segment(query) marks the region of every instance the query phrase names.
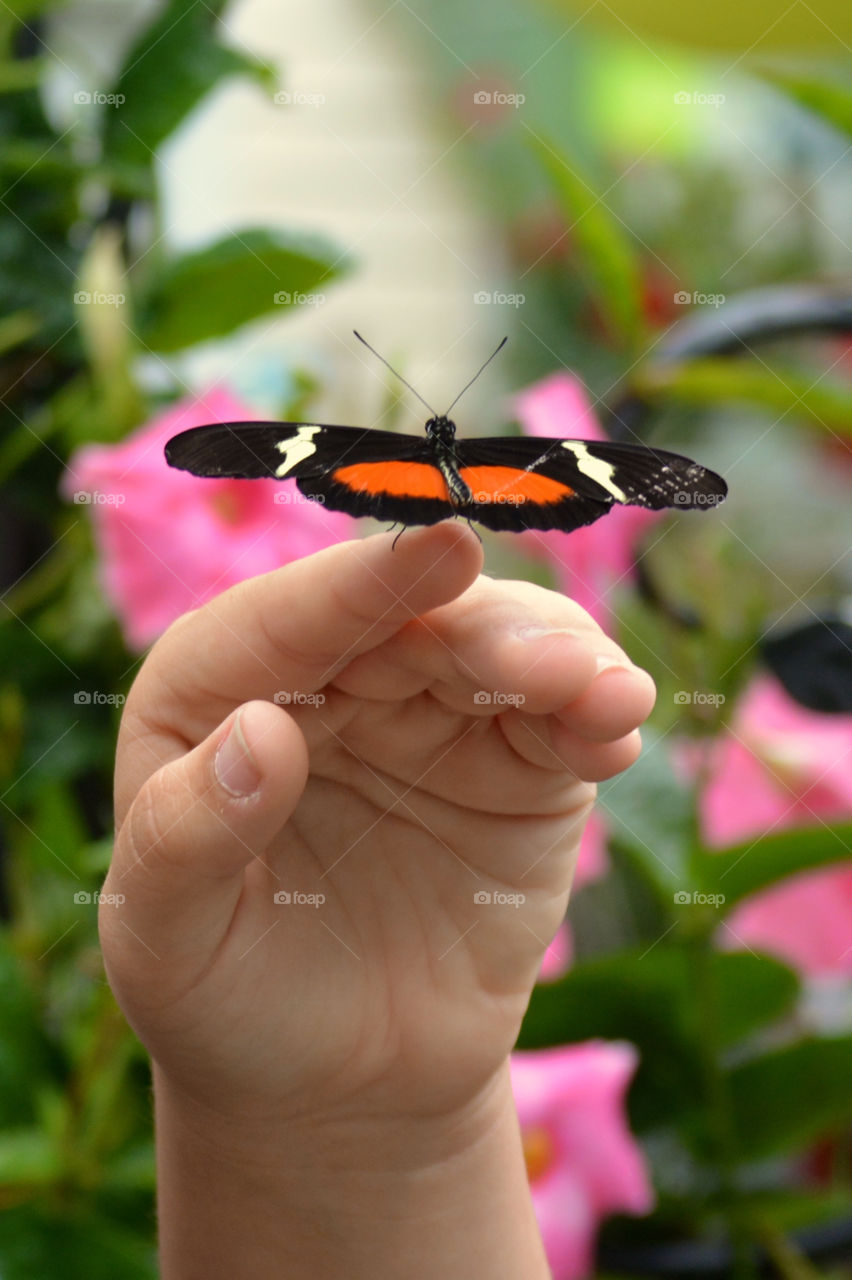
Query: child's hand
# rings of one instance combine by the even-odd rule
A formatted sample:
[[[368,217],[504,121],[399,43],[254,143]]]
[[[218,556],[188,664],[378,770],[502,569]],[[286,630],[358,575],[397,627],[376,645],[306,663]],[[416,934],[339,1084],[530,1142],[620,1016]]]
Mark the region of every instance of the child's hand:
[[[161,1072],[184,1094],[212,1110],[235,1116],[449,1114],[477,1098],[512,1048],[544,951],[563,916],[580,836],[595,791],[591,783],[630,765],[640,748],[636,729],[653,705],[653,685],[571,600],[531,585],[478,578],[480,546],[464,527],[451,523],[405,533],[393,551],[388,535],[342,545],[236,587],[174,625],[152,650],[129,697],[121,727],[116,778],[118,839],[106,890],[127,900],[101,909],[103,947],[112,986]]]

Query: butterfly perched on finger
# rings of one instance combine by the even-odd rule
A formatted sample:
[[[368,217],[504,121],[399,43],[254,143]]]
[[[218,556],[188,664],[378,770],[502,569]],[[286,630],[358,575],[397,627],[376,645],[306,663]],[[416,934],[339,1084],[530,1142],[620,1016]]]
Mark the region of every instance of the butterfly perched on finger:
[[[406,525],[429,525],[451,517],[461,517],[495,531],[558,530],[568,532],[597,520],[616,505],[684,509],[713,507],[725,499],[728,486],[718,474],[679,454],[636,445],[585,440],[512,436],[458,439],[450,413],[474,377],[444,414],[431,413],[423,436],[356,427],[304,422],[242,422],[193,427],[168,440],[164,454],[169,465],[201,477],[294,480],[301,493],[333,510]]]

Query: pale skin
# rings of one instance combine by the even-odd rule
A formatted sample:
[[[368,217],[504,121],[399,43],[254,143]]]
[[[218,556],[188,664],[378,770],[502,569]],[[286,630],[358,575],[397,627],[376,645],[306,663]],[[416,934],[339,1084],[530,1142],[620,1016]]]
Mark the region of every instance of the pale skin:
[[[126,899],[101,908],[101,937],[110,984],[154,1063],[162,1280],[470,1279],[543,1280],[549,1275],[532,1210],[506,1065],[543,955],[565,911],[581,831],[594,797],[594,783],[631,765],[639,750],[638,726],[652,709],[654,685],[572,600],[531,585],[480,578],[481,547],[466,525],[447,523],[405,533],[394,550],[389,534],[338,546],[234,588],[173,626],[149,654],[124,709],[116,768],[117,847],[104,891]]]

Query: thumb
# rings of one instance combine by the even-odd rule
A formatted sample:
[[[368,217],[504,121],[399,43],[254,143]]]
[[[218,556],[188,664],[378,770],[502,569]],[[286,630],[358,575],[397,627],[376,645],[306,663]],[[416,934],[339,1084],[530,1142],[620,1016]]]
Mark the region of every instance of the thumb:
[[[110,979],[136,975],[143,979],[156,960],[162,972],[158,984],[161,998],[164,984],[182,986],[203,971],[227,931],[243,889],[244,872],[254,863],[265,864],[265,850],[297,806],[308,776],[308,750],[300,729],[282,707],[256,700],[243,705],[192,751],[165,765],[147,779],[136,796],[119,831],[100,909],[101,942]]]

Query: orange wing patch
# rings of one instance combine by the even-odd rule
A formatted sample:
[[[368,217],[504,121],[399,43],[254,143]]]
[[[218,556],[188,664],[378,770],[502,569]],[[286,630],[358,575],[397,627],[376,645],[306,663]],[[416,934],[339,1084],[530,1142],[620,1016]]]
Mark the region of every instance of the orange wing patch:
[[[399,498],[448,500],[448,491],[443,477],[437,468],[427,463],[384,461],[371,463],[358,463],[338,468],[332,473],[332,479],[353,491],[372,495],[383,494]]]
[[[528,503],[539,505],[555,504],[574,496],[574,490],[567,485],[549,477],[520,469],[499,466],[464,467],[459,473],[472,494],[474,503],[493,504],[522,505]]]

